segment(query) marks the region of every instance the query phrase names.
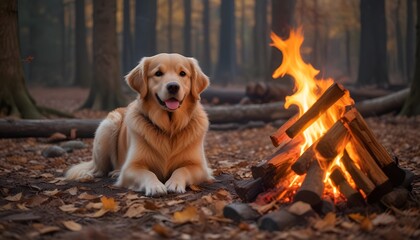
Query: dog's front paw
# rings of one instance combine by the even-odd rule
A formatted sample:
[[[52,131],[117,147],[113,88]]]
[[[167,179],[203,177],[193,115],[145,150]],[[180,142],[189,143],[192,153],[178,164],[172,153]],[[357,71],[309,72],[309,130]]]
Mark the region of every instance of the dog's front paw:
[[[165,185],[163,183],[156,179],[156,180],[149,181],[148,183],[144,185],[144,189],[141,190],[144,191],[146,196],[159,196],[167,194],[167,189]]]
[[[181,193],[185,193],[186,192],[185,187],[186,189],[186,183],[184,178],[172,176],[165,184],[166,187],[169,192]]]

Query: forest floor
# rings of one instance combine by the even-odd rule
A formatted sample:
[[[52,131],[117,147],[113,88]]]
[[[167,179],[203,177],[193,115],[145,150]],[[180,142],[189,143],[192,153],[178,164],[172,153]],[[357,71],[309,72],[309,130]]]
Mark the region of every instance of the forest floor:
[[[63,174],[70,165],[91,159],[92,139],[78,139],[86,145],[57,157],[47,158],[42,154],[48,146],[64,144],[43,138],[0,139],[0,239],[156,239],[160,238],[183,239],[305,239],[309,238],[332,239],[420,239],[420,118],[406,118],[387,115],[366,120],[383,145],[394,155],[398,157],[400,166],[415,173],[412,191],[406,204],[401,208],[380,209],[379,212],[360,211],[357,217],[341,210],[337,210],[333,219],[329,218],[328,223],[322,215],[305,226],[296,226],[280,232],[270,232],[259,230],[256,221],[236,223],[223,217],[222,210],[226,204],[240,201],[233,189],[233,180],[251,178],[250,168],[275,150],[268,136],[277,129],[270,124],[258,128],[224,131],[209,131],[205,140],[205,149],[208,160],[216,178],[215,182],[189,188],[185,194],[171,194],[161,197],[151,198],[135,192],[113,186],[115,179],[107,178],[97,179],[92,182],[68,182],[63,180]],[[84,89],[49,89],[37,88],[30,91],[40,105],[46,106],[73,112],[83,102],[88,92]],[[77,117],[98,118],[107,114],[102,112],[93,112],[84,110],[76,113]]]

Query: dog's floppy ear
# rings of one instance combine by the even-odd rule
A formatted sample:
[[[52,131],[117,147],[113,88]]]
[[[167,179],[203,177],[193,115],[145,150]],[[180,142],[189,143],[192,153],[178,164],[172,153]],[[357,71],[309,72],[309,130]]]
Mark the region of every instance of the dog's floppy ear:
[[[148,91],[147,80],[148,76],[147,75],[149,62],[149,58],[147,57],[143,57],[138,65],[128,73],[125,77],[127,83],[132,89],[140,94],[140,97],[144,99],[147,95]]]
[[[189,58],[191,66],[192,71],[191,84],[191,93],[195,100],[200,100],[200,93],[204,91],[209,85],[209,78],[204,74],[199,65],[197,60],[193,58]]]

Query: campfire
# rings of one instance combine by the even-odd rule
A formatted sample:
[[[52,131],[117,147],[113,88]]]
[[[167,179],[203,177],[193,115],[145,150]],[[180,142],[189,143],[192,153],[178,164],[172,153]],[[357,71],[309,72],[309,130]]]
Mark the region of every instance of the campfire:
[[[281,51],[283,55],[283,62],[273,74],[273,79],[287,74],[295,80],[294,94],[285,98],[285,109],[293,105],[298,107],[299,111],[270,136],[273,144],[277,149],[273,154],[262,160],[260,164],[251,167],[253,179],[240,181],[235,184],[235,190],[242,200],[246,202],[254,202],[250,205],[259,210],[258,214],[245,215],[251,218],[267,211],[275,205],[303,202],[314,208],[323,204],[326,199],[331,199],[333,203],[344,202],[349,208],[356,207],[362,207],[380,202],[392,205],[398,204],[398,196],[400,192],[397,187],[403,185],[406,178],[406,172],[397,165],[393,158],[380,143],[356,108],[348,90],[331,79],[319,79],[314,78],[320,72],[302,60],[300,49],[303,42],[301,30],[291,31],[289,39],[284,40],[272,33],[272,45]],[[288,219],[283,210],[276,214],[265,218],[271,221],[282,219]],[[243,212],[244,206],[234,204],[226,209],[229,216],[229,210]]]

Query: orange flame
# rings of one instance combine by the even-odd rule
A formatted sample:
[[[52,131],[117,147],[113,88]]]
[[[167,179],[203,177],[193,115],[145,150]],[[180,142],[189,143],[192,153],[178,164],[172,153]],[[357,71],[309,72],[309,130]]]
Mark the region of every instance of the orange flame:
[[[282,52],[283,58],[281,65],[275,70],[272,76],[274,78],[282,77],[287,74],[294,79],[294,94],[286,97],[284,107],[287,109],[292,105],[298,106],[300,118],[335,81],[332,79],[316,79],[316,76],[319,72],[311,64],[305,63],[300,53],[300,49],[304,39],[301,28],[291,31],[288,39],[284,40],[279,37],[275,34],[271,32],[271,37],[272,41],[271,46],[275,47]],[[302,133],[305,141],[300,147],[301,154],[326,132],[335,122],[341,118],[347,105],[353,105],[354,101],[350,97],[348,92],[323,114],[310,126]],[[331,169],[333,165],[339,165],[342,152],[332,162],[332,163],[326,171],[325,183],[330,183],[329,177]],[[333,187],[335,197],[340,193]],[[322,161],[321,157],[317,155],[318,160]],[[292,182],[294,183],[298,178],[294,178]],[[343,151],[345,146],[342,146]]]

